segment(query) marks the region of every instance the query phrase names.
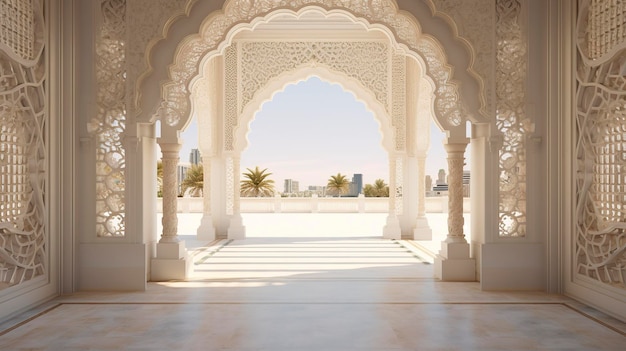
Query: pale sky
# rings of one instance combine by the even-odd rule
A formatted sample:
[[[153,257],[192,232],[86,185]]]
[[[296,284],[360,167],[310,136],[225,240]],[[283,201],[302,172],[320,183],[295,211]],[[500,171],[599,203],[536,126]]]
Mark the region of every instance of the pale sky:
[[[241,154],[241,171],[257,166],[268,169],[278,191],[283,191],[284,178],[299,181],[301,191],[311,185],[326,185],[329,177],[341,172],[351,180],[353,173],[361,173],[365,184],[372,183],[380,177],[389,183],[388,156],[382,145],[382,138],[378,124],[372,113],[350,93],[343,90],[340,85],[328,83],[314,77],[303,82],[288,85],[284,91],[276,93],[271,101],[265,102],[251,124],[248,139],[248,148]],[[442,143],[444,135],[432,122],[431,127],[431,147],[428,155],[426,173],[435,179],[439,168],[447,169],[446,156]],[[197,147],[197,124],[194,119],[182,136],[184,143],[180,153],[182,162],[188,162],[190,149]]]

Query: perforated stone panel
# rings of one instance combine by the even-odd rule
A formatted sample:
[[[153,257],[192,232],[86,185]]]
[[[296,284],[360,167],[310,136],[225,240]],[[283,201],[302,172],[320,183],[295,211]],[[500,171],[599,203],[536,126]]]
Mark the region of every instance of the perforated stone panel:
[[[18,285],[48,274],[47,257],[49,238],[46,219],[49,209],[47,192],[48,186],[48,122],[46,83],[48,76],[48,68],[45,63],[45,51],[38,51],[38,57],[32,57],[34,64],[27,66],[11,58],[6,51],[0,50],[0,290],[12,286]],[[16,51],[25,56],[34,54],[31,44],[25,43],[36,36],[43,36],[45,33],[35,33],[34,18],[43,18],[43,1],[38,8],[33,8],[31,1],[5,1],[0,4],[0,35],[5,43],[11,44]],[[6,15],[17,18],[1,18]]]
[[[599,23],[592,23],[611,13],[611,18],[624,17],[626,8],[614,1],[604,1],[600,9],[597,1],[579,1],[579,12],[589,11],[589,24],[583,16],[578,23],[578,33],[588,33],[579,44],[577,68],[577,107],[576,124],[577,128],[576,159],[577,176],[576,185],[576,233],[574,261],[575,272],[580,276],[601,282],[611,286],[626,289],[626,76],[624,72],[625,49],[610,56],[601,56],[610,51],[611,45],[624,47],[623,27],[613,25],[610,20],[603,27],[604,34],[597,34]],[[584,58],[585,54],[594,55],[602,59]],[[586,47],[594,49],[587,53]]]
[[[98,237],[125,237],[125,150],[122,144],[122,140],[126,125],[126,71],[125,47],[126,25],[126,0],[102,0],[100,4],[102,23],[97,39],[96,54],[98,58],[96,62],[97,96],[97,108],[96,115],[88,124],[88,130],[96,142],[96,233]]]
[[[504,237],[524,237],[526,233],[526,200],[527,196],[526,181],[526,138],[532,128],[532,124],[526,114],[527,43],[520,17],[522,6],[519,0],[497,0],[496,5],[497,21],[496,25],[497,49],[496,72],[496,104],[497,108],[496,125],[503,138],[503,143],[499,153],[499,236]]]

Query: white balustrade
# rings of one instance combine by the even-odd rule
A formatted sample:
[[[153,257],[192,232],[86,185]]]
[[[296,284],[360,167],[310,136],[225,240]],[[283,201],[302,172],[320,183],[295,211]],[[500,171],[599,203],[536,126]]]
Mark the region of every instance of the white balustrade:
[[[292,213],[363,213],[388,213],[389,198],[379,197],[372,197],[356,198],[352,197],[332,198],[294,198],[272,197],[241,197],[240,202],[240,213],[277,213],[281,212]],[[203,213],[203,197],[178,197],[178,213]],[[448,196],[443,196],[425,197],[425,213],[448,213]],[[463,200],[463,213],[470,213],[470,198],[466,197]],[[162,214],[162,198],[157,198],[157,212]]]

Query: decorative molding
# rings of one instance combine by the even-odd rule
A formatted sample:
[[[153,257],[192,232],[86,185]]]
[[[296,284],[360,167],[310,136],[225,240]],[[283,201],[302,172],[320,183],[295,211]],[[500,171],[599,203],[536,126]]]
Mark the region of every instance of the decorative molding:
[[[439,119],[444,119],[447,126],[458,126],[465,120],[466,114],[460,101],[457,84],[452,79],[452,68],[447,62],[441,45],[432,37],[422,35],[415,20],[400,12],[393,1],[369,2],[352,2],[348,5],[342,0],[326,0],[322,1],[306,0],[294,0],[284,4],[279,11],[274,3],[261,1],[231,1],[226,3],[222,12],[208,17],[202,25],[200,33],[187,37],[177,49],[177,55],[169,69],[169,81],[163,85],[162,95],[164,100],[172,103],[177,117],[169,121],[170,127],[178,126],[183,118],[187,118],[190,109],[188,86],[197,73],[200,62],[209,52],[218,52],[220,43],[229,41],[235,25],[239,28],[249,27],[258,22],[270,20],[272,15],[286,12],[315,10],[325,12],[329,9],[340,9],[357,21],[365,21],[373,23],[396,39],[397,43],[405,45],[424,62],[427,75],[433,80],[435,87],[435,111]]]
[[[177,19],[188,15],[192,5],[198,0],[127,0],[127,20],[126,25],[128,29],[127,46],[127,64],[126,68],[128,87],[127,108],[136,108],[136,104],[130,102],[137,101],[141,93],[140,89],[135,89],[135,84],[141,75],[152,72],[151,62],[148,56],[155,44],[160,40],[167,37],[170,27]],[[135,116],[136,111],[128,110],[129,119]]]
[[[494,0],[429,0],[433,15],[444,19],[455,32],[457,39],[465,43],[465,47],[471,52],[471,56],[475,58],[474,63],[466,70],[479,82],[482,93],[480,96],[483,100],[484,108],[483,114],[492,117],[495,112],[494,90],[495,84],[495,72],[493,68],[495,64],[495,47],[493,34],[495,30],[495,11]]]
[[[392,57],[391,68],[391,88],[392,92],[391,96],[392,102],[392,122],[396,132],[394,134],[396,151],[404,151],[406,147],[406,110],[407,101],[406,97],[407,93],[407,79],[406,56],[402,54],[394,53]],[[413,79],[417,79],[417,77],[413,77]]]

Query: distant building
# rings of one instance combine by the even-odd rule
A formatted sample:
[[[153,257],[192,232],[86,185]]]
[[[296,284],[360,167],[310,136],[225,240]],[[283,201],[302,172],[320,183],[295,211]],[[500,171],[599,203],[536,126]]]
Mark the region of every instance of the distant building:
[[[428,192],[432,190],[432,177],[430,175],[426,175],[425,178],[425,191]]]
[[[284,182],[284,193],[287,194],[294,194],[299,192],[299,182],[291,179],[285,179]]]
[[[470,197],[470,171],[468,170],[464,170],[463,173],[463,196],[466,197]]]
[[[308,189],[308,191],[314,194],[316,194],[320,197],[324,197],[326,194],[326,186],[309,186]]]
[[[436,183],[436,184],[432,189],[432,195],[435,196],[447,195],[448,191],[448,185],[446,179],[446,173],[444,169],[440,169],[438,173],[438,177]]]
[[[357,196],[363,192],[363,175],[361,174],[353,174],[351,185],[351,195],[356,196]]]
[[[199,165],[197,164],[201,163],[201,158],[199,150],[194,148],[193,150],[192,148],[189,157],[189,163],[192,165]]]
[[[190,164],[180,164],[177,166],[177,170],[178,190],[178,194],[183,196],[182,191],[182,183],[183,181],[186,177],[187,173],[190,168]]]
[[[437,186],[442,185],[447,185],[446,177],[446,173],[444,169],[440,169],[438,173],[438,177],[436,183]]]

